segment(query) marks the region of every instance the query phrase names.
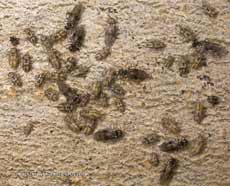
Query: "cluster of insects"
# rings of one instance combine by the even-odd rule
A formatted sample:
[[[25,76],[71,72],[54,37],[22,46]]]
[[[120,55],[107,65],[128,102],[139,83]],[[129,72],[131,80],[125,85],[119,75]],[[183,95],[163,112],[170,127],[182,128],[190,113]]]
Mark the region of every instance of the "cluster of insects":
[[[187,25],[178,24],[176,26],[176,30],[181,39],[185,43],[191,43],[192,53],[176,56],[170,55],[163,59],[162,63],[164,68],[171,70],[176,62],[178,70],[178,72],[181,77],[186,77],[193,69],[196,70],[207,66],[207,60],[209,56],[216,58],[220,58],[225,56],[228,54],[228,50],[220,44],[207,38],[203,40],[199,39],[197,34]],[[197,156],[203,152],[207,145],[207,139],[200,133],[195,139],[190,141],[185,137],[181,136],[181,128],[179,123],[170,115],[167,114],[161,118],[161,124],[164,129],[172,135],[177,136],[174,138],[170,138],[166,140],[159,145],[158,144],[159,150],[165,153],[169,153],[178,152],[186,149],[190,149],[190,156]],[[207,116],[207,104],[214,106],[218,105],[221,101],[219,97],[214,95],[208,95],[206,101],[198,101],[194,104],[193,111],[192,110],[194,121],[200,125]],[[160,174],[159,183],[163,185],[168,185],[172,179],[179,162],[177,159],[170,157],[164,166]],[[164,50],[167,46],[164,42],[158,39],[149,39],[138,45],[142,47],[158,50]],[[161,141],[161,136],[154,132],[151,133],[147,134],[143,137],[142,142],[143,145],[151,146],[157,144]],[[202,3],[202,9],[206,15],[212,18],[216,18],[218,15],[218,11],[208,3],[204,0]],[[118,73],[120,77],[131,79],[145,79],[149,77],[142,72],[140,76],[136,72],[134,77],[132,73],[128,74],[126,73],[130,70],[125,70],[121,69]],[[214,86],[214,84],[209,76],[205,75],[201,75],[196,77],[207,84],[207,85]],[[152,158],[152,162],[153,166],[160,164],[160,156],[154,152],[154,156]],[[131,70],[134,72],[137,70]]]
[[[104,113],[99,109],[94,108],[94,103],[103,107],[108,107],[111,99],[119,112],[123,113],[126,111],[125,96],[127,92],[120,83],[122,81],[132,81],[138,83],[152,78],[146,71],[136,68],[121,68],[114,71],[108,81],[96,80],[91,86],[89,90],[81,90],[75,87],[71,87],[66,81],[69,75],[76,77],[85,77],[91,68],[79,65],[77,58],[71,56],[66,59],[63,58],[61,52],[54,48],[54,45],[68,38],[69,42],[68,49],[70,53],[79,52],[84,45],[84,41],[86,36],[86,28],[81,22],[81,18],[84,11],[84,7],[82,3],[78,3],[71,11],[66,13],[66,20],[65,27],[48,36],[43,35],[39,38],[31,28],[24,29],[27,41],[35,46],[40,42],[45,49],[48,59],[50,65],[54,71],[43,71],[35,76],[35,88],[43,88],[46,82],[51,82],[57,84],[57,89],[50,87],[44,90],[44,95],[49,101],[58,102],[61,95],[66,99],[55,107],[65,115],[64,122],[67,128],[75,133],[82,133],[86,135],[93,135],[93,139],[98,142],[116,142],[120,140],[125,136],[125,132],[118,128],[106,128],[97,130],[98,122],[104,118]],[[186,77],[192,69],[196,70],[201,68],[207,66],[207,59],[210,54],[212,57],[219,58],[225,56],[228,52],[224,46],[209,39],[200,40],[195,32],[187,25],[176,25],[177,33],[185,43],[190,43],[193,51],[191,54],[185,54],[178,57],[171,55],[166,57],[163,62],[163,66],[170,70],[176,62],[178,66],[178,72],[181,77]],[[10,66],[14,71],[8,73],[8,78],[14,86],[21,87],[23,86],[21,75],[16,71],[20,66],[26,74],[33,69],[33,59],[29,52],[22,54],[17,47],[20,43],[20,39],[13,36],[10,40],[12,47],[9,51],[8,61]],[[181,131],[180,124],[171,116],[167,114],[161,118],[161,126],[168,132],[177,137],[168,139],[158,145],[160,151],[167,153],[178,152],[184,150],[189,147],[190,141],[185,137],[180,136]],[[106,24],[104,36],[104,46],[96,54],[95,59],[99,61],[106,59],[111,54],[112,48],[119,34],[118,24],[116,19],[109,16]],[[160,175],[159,181],[162,185],[170,182],[174,174],[179,162],[176,158],[170,157],[164,165]],[[137,46],[141,48],[147,48],[159,51],[164,50],[168,45],[160,39],[152,38],[145,41]],[[207,106],[202,102],[199,101],[195,103],[193,114],[195,121],[200,124],[207,116]],[[207,141],[205,137],[200,134],[192,143],[191,156],[199,155],[205,149]],[[143,136],[142,144],[146,146],[152,146],[161,142],[161,136],[155,132]],[[205,1],[202,1],[202,9],[207,16],[214,18],[218,16],[218,11]],[[220,97],[213,95],[207,96],[207,103],[215,106],[220,103]],[[151,154],[151,162],[156,168],[160,163],[160,156],[155,152]],[[24,129],[25,135],[29,135],[34,129],[33,124],[28,124]],[[210,77],[204,75],[197,78],[207,81],[210,85],[212,83]]]
[[[14,71],[9,72],[8,75],[9,80],[14,86],[21,87],[23,86],[23,83],[21,75],[17,72],[17,68],[18,69],[20,65],[21,67],[25,73],[27,73],[31,71],[32,67],[32,59],[29,53],[28,52],[22,55],[20,51],[17,47],[20,43],[20,39],[13,36],[9,39],[12,46],[9,50],[8,55],[8,61],[9,65]]]
[[[111,49],[117,38],[119,33],[119,29],[117,25],[117,20],[115,18],[111,17],[109,17],[107,21],[107,24],[105,28],[104,45],[102,49],[97,52],[96,57],[95,55],[96,60],[100,61],[106,59],[111,53]]]

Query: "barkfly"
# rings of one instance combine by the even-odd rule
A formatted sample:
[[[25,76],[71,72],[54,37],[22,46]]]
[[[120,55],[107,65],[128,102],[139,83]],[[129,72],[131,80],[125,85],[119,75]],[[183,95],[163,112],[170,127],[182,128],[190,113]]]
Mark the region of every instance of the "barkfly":
[[[114,142],[121,139],[124,135],[124,132],[122,130],[118,129],[105,128],[105,129],[98,130],[98,131],[94,133],[94,138],[96,141],[107,142],[111,141]]]
[[[97,52],[95,57],[97,61],[100,61],[106,59],[111,53],[111,48],[109,47],[103,47],[102,49]]]
[[[182,25],[178,24],[179,25],[176,25],[177,30],[178,30],[177,32],[184,41],[185,42],[192,42],[197,40],[196,35],[190,27],[186,25]]]
[[[16,72],[9,72],[8,75],[8,77],[11,82],[14,86],[22,87],[23,83],[20,75]]]
[[[43,73],[39,73],[39,74],[35,76],[35,87],[42,87],[45,83],[47,80],[47,74],[49,73],[45,72],[41,72]]]
[[[167,114],[163,117],[162,116],[161,122],[162,126],[167,130],[172,133],[177,135],[181,132],[181,128],[180,128],[178,123],[175,119],[175,118],[172,117]]]
[[[78,24],[81,18],[82,14],[84,10],[83,4],[82,3],[78,3],[78,4],[74,6],[74,7],[71,11],[66,13],[66,22],[65,29],[68,30],[74,29]]]
[[[169,183],[172,179],[174,175],[175,171],[176,167],[177,169],[178,164],[178,160],[177,160],[174,158],[170,158],[166,163],[164,166],[163,170],[161,171],[160,178],[160,183],[161,185],[165,185]]]
[[[58,101],[59,97],[59,92],[56,90],[52,88],[49,88],[44,91],[44,95],[46,96],[48,100],[53,101]]]
[[[185,138],[180,138],[178,139],[173,139],[163,142],[159,147],[161,151],[165,152],[169,152],[178,151],[183,149],[188,146],[189,143],[187,139]]]
[[[202,9],[205,14],[212,18],[216,18],[218,16],[219,12],[217,9],[210,5],[212,4],[209,3],[205,0],[203,0],[202,3]]]
[[[202,153],[205,148],[207,144],[207,140],[203,135],[199,134],[194,140],[192,144],[191,156],[195,156],[200,154],[201,153]]]
[[[117,25],[117,20],[109,16],[108,20],[107,21],[107,25],[105,29],[105,36],[104,41],[106,48],[111,48],[115,42],[115,41],[117,38],[119,29]]]
[[[147,135],[143,137],[142,142],[142,144],[147,145],[153,145],[159,142],[160,140],[160,136],[155,132],[148,134]]]
[[[81,25],[77,26],[73,32],[70,37],[70,42],[69,51],[72,52],[80,51],[80,50],[83,45],[85,39],[86,33],[85,27],[84,25]]]
[[[201,123],[206,116],[207,108],[202,104],[204,103],[198,102],[197,102],[195,106],[195,111],[193,112],[194,116],[194,120],[199,124]]]
[[[158,50],[166,48],[167,45],[161,40],[157,39],[149,39],[147,40],[141,44],[143,47],[147,48],[154,49]]]
[[[150,77],[148,73],[143,70],[134,68],[129,68],[127,69],[122,69],[118,70],[117,75],[119,76],[117,77],[124,78],[131,80],[142,81],[148,79]]]
[[[31,44],[36,45],[38,42],[38,38],[33,30],[29,28],[26,28],[24,31],[26,35],[26,38]]]
[[[21,61],[21,58],[19,50],[16,48],[11,48],[8,54],[8,59],[10,67],[14,69],[17,69]]]
[[[31,71],[32,67],[32,58],[29,53],[26,53],[26,54],[22,56],[21,62],[22,64],[22,69],[25,71],[23,72],[27,72]]]

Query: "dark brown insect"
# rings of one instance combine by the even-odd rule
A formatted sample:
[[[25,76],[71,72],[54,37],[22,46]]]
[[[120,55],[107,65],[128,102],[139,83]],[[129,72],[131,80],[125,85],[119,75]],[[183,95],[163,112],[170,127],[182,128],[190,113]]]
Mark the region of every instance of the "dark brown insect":
[[[177,135],[181,132],[181,128],[180,128],[178,123],[175,119],[175,118],[172,117],[167,114],[163,117],[162,116],[161,122],[162,126],[167,130],[172,133]]]
[[[8,59],[10,67],[14,69],[17,69],[21,61],[20,57],[21,58],[19,50],[16,48],[11,48],[8,55]]]
[[[80,50],[83,45],[85,39],[86,33],[85,27],[84,25],[80,25],[76,27],[75,30],[70,37],[70,42],[69,51],[71,52],[75,52]]]
[[[51,49],[48,53],[49,58],[49,62],[53,68],[57,69],[57,70],[61,68],[62,64],[62,61],[61,54],[58,50],[54,49]]]
[[[72,57],[68,57],[65,63],[64,62],[64,67],[68,73],[72,72],[73,71],[77,68],[78,60],[76,58]]]
[[[26,39],[34,45],[36,45],[38,42],[38,38],[35,33],[34,31],[29,28],[26,28],[24,31],[26,35]]]
[[[172,139],[168,141],[162,143],[159,147],[161,151],[168,152],[178,151],[184,149],[189,143],[187,139],[185,138],[181,138],[177,139]]]
[[[160,136],[155,132],[148,134],[147,135],[143,137],[142,142],[144,145],[149,145],[147,146],[152,145],[153,145],[159,142],[160,140]]]
[[[158,50],[166,48],[167,45],[162,41],[158,39],[150,39],[148,40],[147,40],[141,44],[143,47],[147,48],[154,49]]]
[[[102,129],[97,131],[97,132],[94,133],[94,139],[97,141],[106,142],[110,141],[114,141],[114,142],[121,139],[124,135],[124,132],[122,130],[118,129],[105,128],[107,129]]]
[[[67,127],[72,131],[76,133],[78,133],[82,130],[82,126],[81,126],[77,117],[75,114],[67,114],[64,119],[64,121]]]
[[[208,39],[204,39],[206,40],[196,41],[194,41],[192,45],[196,50],[198,50],[199,53],[204,54],[209,54],[213,56],[214,57],[222,57],[228,54],[229,53],[227,49],[223,46],[219,44]]]
[[[57,106],[57,108],[58,110],[64,113],[71,113],[76,109],[76,105],[73,104],[73,102],[67,102],[69,101],[61,103]]]
[[[126,92],[123,88],[123,87],[118,84],[113,84],[110,89],[114,95],[122,97],[126,94]]]
[[[25,53],[27,54],[23,55],[21,60],[22,62],[22,69],[26,72],[27,72],[31,71],[32,67],[32,58],[29,53]]]
[[[208,96],[207,101],[214,106],[220,103],[220,98],[218,96],[210,95],[212,96]]]
[[[11,82],[14,86],[22,87],[23,83],[20,75],[16,72],[9,72],[8,75],[8,77]]]
[[[64,40],[65,39],[66,39],[68,34],[66,30],[62,29],[61,29],[57,31],[50,36],[50,40],[51,40],[53,44],[57,43]]]
[[[161,172],[160,176],[160,180],[159,180],[161,185],[165,185],[169,183],[172,179],[174,175],[175,171],[175,169],[176,169],[178,165],[178,161],[174,158],[170,158],[165,165],[162,171]]]
[[[105,29],[105,40],[104,38],[105,45],[107,48],[111,48],[115,42],[115,41],[117,38],[119,29],[118,28],[117,24],[117,20],[113,19],[115,18],[109,17],[107,21],[107,25]]]
[[[26,135],[24,136],[29,136],[34,129],[34,125],[31,121],[30,123],[27,123],[26,126],[23,127],[23,133]]]
[[[84,8],[82,4],[83,3],[77,3],[79,4],[75,5],[73,9],[72,10],[72,11],[66,13],[66,24],[65,28],[66,30],[70,30],[76,27],[78,24],[81,18],[82,14],[84,10]]]
[[[205,148],[207,144],[207,140],[203,135],[199,134],[197,138],[193,141],[192,145],[191,156],[195,156],[200,154]]]
[[[46,96],[48,100],[53,101],[58,101],[59,97],[59,92],[56,90],[52,88],[49,88],[44,91],[44,95]]]
[[[43,72],[35,76],[35,87],[42,87],[45,83],[47,79],[47,73],[45,72]]]
[[[122,78],[126,78],[130,80],[142,81],[148,79],[150,77],[149,74],[148,74],[143,70],[138,69],[134,68],[130,68],[128,69],[122,69],[118,70],[117,75]]]
[[[10,41],[13,46],[15,46],[19,45],[20,41],[20,39],[14,36],[12,36],[11,38],[10,36]]]
[[[202,3],[202,9],[205,14],[212,18],[216,18],[218,16],[219,12],[217,9],[210,5],[212,4],[209,3],[205,0],[203,0]]]
[[[207,109],[201,102],[197,102],[195,107],[195,111],[193,112],[194,114],[194,120],[199,124],[201,123],[206,116]]]
[[[97,52],[95,57],[97,61],[100,61],[106,59],[111,53],[111,48],[109,47],[105,47],[103,48]]]
[[[198,40],[196,39],[196,35],[189,26],[183,25],[176,25],[176,28],[178,28],[178,33],[184,41],[185,42],[189,42]]]

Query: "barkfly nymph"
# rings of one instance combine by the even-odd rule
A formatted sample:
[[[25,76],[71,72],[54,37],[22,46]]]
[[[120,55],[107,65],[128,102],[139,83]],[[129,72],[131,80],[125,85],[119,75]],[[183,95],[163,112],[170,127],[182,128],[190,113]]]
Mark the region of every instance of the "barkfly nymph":
[[[161,122],[162,125],[165,129],[174,134],[177,135],[181,132],[181,128],[180,128],[178,123],[175,119],[175,118],[172,117],[167,114],[166,115],[162,117]]]
[[[64,117],[64,121],[67,127],[72,131],[76,133],[79,133],[82,129],[81,124],[80,126],[79,120],[76,115],[77,114],[68,114]]]
[[[38,42],[38,38],[33,30],[29,28],[26,28],[24,31],[26,35],[26,38],[31,44],[36,45]]]
[[[44,91],[44,95],[46,96],[48,100],[53,101],[58,101],[59,97],[59,92],[56,90],[52,88],[49,88]]]
[[[201,123],[206,116],[207,108],[202,104],[204,103],[198,102],[197,102],[195,106],[195,111],[193,112],[194,116],[194,120],[199,124]]]
[[[53,68],[57,69],[57,70],[61,68],[62,65],[62,61],[61,54],[58,50],[54,49],[52,49],[48,52],[49,62]]]
[[[47,79],[47,73],[45,72],[41,72],[43,73],[39,73],[39,74],[35,76],[35,87],[42,87],[45,83]]]
[[[14,86],[22,87],[23,83],[20,75],[16,72],[9,72],[8,75],[8,77],[11,82]]]
[[[146,145],[150,146],[148,145],[153,145],[159,142],[160,140],[160,136],[155,132],[151,133],[150,133],[144,136],[142,140],[142,144]]]
[[[22,69],[25,71],[23,72],[27,72],[31,71],[32,67],[32,58],[29,53],[27,53],[23,55],[21,59]]]
[[[212,18],[216,18],[218,16],[219,12],[217,9],[210,5],[212,4],[209,3],[205,0],[203,0],[202,3],[202,9],[205,14]]]
[[[158,39],[149,39],[145,41],[139,46],[144,46],[142,47],[153,49],[158,50],[166,48],[167,45],[162,41]]]
[[[181,38],[182,38],[184,42],[191,42],[195,40],[196,40],[196,35],[190,27],[186,25],[182,25],[178,24],[177,26],[176,24],[177,32]]]
[[[205,148],[207,144],[207,140],[203,135],[199,134],[193,141],[192,145],[191,156],[195,156],[200,154],[201,153],[202,153]]]
[[[17,69],[21,61],[21,58],[19,50],[16,48],[11,48],[8,54],[8,59],[10,67],[14,69]]]
[[[100,61],[106,59],[111,53],[111,48],[109,47],[104,47],[96,53],[95,59],[98,61]]]
[[[117,24],[117,20],[113,19],[115,18],[109,17],[107,21],[107,25],[105,29],[105,36],[104,40],[105,44],[106,47],[110,48],[112,47],[114,43],[117,38],[118,34],[118,29],[119,31]]]

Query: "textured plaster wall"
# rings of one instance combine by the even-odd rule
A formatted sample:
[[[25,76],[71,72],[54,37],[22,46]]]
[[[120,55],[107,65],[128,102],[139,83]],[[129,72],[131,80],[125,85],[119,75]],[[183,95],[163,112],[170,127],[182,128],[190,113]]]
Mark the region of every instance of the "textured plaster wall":
[[[96,142],[89,136],[74,133],[67,129],[63,121],[64,114],[59,112],[55,107],[58,103],[49,101],[43,96],[43,91],[34,88],[34,76],[43,70],[50,68],[44,50],[40,45],[34,47],[24,39],[23,28],[32,27],[39,34],[49,34],[64,27],[65,12],[73,8],[77,1],[70,0],[4,0],[0,0],[0,147],[0,186],[57,186],[68,185],[62,176],[55,176],[35,174],[26,178],[19,174],[24,171],[49,171],[53,173],[74,172],[80,174],[71,177],[73,185],[90,186],[158,186],[160,171],[169,154],[160,152],[157,146],[145,147],[141,144],[141,137],[153,129],[166,138],[171,135],[161,127],[160,119],[165,112],[172,114],[180,123],[182,130],[182,134],[193,140],[199,132],[208,138],[208,146],[200,156],[190,157],[190,151],[178,152],[170,155],[180,160],[178,170],[170,185],[175,186],[230,186],[230,66],[229,55],[220,59],[208,58],[208,67],[196,71],[192,71],[187,78],[181,78],[176,71],[163,70],[157,62],[169,54],[176,55],[190,53],[190,45],[182,42],[175,30],[175,24],[188,24],[202,38],[211,38],[219,40],[230,51],[230,3],[226,0],[214,0],[210,1],[220,12],[218,19],[211,19],[204,15],[200,8],[201,0],[88,0],[82,1],[86,8],[82,18],[82,23],[86,26],[87,34],[84,48],[76,55],[82,64],[91,66],[91,71],[85,79],[79,79],[69,78],[67,82],[84,90],[96,79],[103,79],[110,70],[115,68],[132,66],[140,68],[151,74],[152,78],[139,84],[123,82],[123,86],[127,91],[125,101],[127,108],[124,114],[117,111],[112,105],[103,111],[107,114],[105,119],[99,123],[98,129],[110,126],[122,128],[126,133],[125,139],[113,145]],[[29,51],[33,57],[34,63],[34,70],[27,74],[20,70],[24,84],[23,88],[13,88],[7,78],[7,73],[11,70],[7,62],[7,52],[10,48],[9,37],[13,35],[22,38],[19,48],[23,52]],[[113,47],[112,54],[104,61],[98,63],[95,59],[95,52],[103,46],[104,27],[108,13],[118,18],[120,34]],[[208,109],[208,116],[200,126],[194,122],[192,112],[192,103],[197,100],[206,100],[206,95],[214,94],[221,97],[221,103],[216,107]],[[142,41],[151,37],[163,39],[168,46],[165,50],[156,52],[146,49],[140,49],[136,46]],[[159,153],[161,162],[160,166],[155,168],[145,163],[151,152]],[[203,87],[203,82],[196,77],[203,74],[209,75],[215,85]],[[36,124],[33,132],[28,136],[23,135],[23,128],[30,120]],[[64,42],[55,46],[66,57],[70,55],[67,49],[68,42]],[[182,96],[181,90],[186,90]]]

